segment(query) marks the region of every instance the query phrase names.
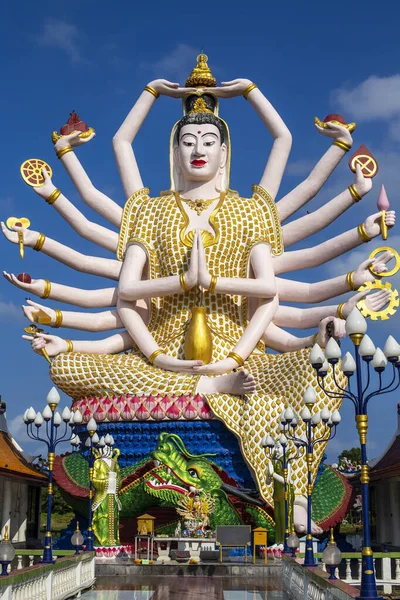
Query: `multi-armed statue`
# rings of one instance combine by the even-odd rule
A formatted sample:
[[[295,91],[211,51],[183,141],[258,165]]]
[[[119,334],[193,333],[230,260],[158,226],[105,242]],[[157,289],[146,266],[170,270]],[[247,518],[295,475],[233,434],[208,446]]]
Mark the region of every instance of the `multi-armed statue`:
[[[369,215],[358,227],[302,250],[288,251],[290,246],[327,227],[371,189],[371,181],[357,165],[354,182],[344,191],[316,211],[283,225],[285,221],[315,196],[352,145],[351,127],[333,117],[316,126],[318,132],[334,141],[304,182],[275,203],[291,149],[292,135],[280,116],[256,85],[245,78],[217,85],[207,65],[207,57],[202,54],[185,87],[161,79],[149,82],[114,137],[113,146],[126,198],[124,209],[93,186],[74,149],[91,141],[95,132],[81,127],[76,115],[72,115],[72,133],[53,134],[55,151],[85,203],[118,228],[118,233],[88,220],[54,185],[46,169],[36,190],[81,236],[116,254],[116,259],[87,256],[27,227],[22,231],[24,245],[40,251],[75,270],[115,280],[115,286],[98,289],[80,289],[38,278],[26,283],[5,272],[7,280],[36,296],[91,309],[104,308],[103,312],[61,311],[30,301],[23,308],[28,319],[38,324],[91,331],[123,330],[99,341],[71,340],[41,333],[31,340],[34,351],[40,354],[44,348],[52,359],[50,373],[53,382],[78,402],[83,397],[103,395],[203,395],[214,413],[240,440],[242,453],[255,476],[262,498],[272,506],[272,488],[265,480],[267,459],[259,445],[266,429],[289,403],[295,410],[301,404],[303,392],[316,377],[308,360],[309,348],[316,341],[324,348],[327,341],[327,323],[332,322],[333,336],[344,337],[344,320],[364,294],[355,294],[344,303],[321,304],[373,280],[368,256],[353,273],[310,284],[283,278],[286,273],[321,265],[380,235],[382,224],[390,228],[396,223],[394,211]],[[245,199],[230,188],[231,141],[227,123],[218,116],[219,100],[243,95],[272,135],[273,143],[262,178]],[[183,99],[183,117],[172,128],[170,147],[171,189],[155,197],[144,187],[131,145],[157,98],[164,96]],[[305,525],[306,461],[297,461],[292,475],[295,492],[294,520],[298,529]],[[379,311],[390,300],[391,290],[383,289],[366,297],[368,308]],[[392,255],[388,251],[374,261],[374,272],[384,272]],[[2,224],[3,233],[10,242],[21,243],[20,227],[9,229]],[[316,335],[296,337],[283,328],[316,329]],[[319,392],[318,401],[335,410],[340,402]],[[316,307],[302,309],[289,306],[293,303],[315,303]],[[323,443],[317,453],[320,460],[325,449]],[[278,351],[274,354],[266,353],[266,347]]]

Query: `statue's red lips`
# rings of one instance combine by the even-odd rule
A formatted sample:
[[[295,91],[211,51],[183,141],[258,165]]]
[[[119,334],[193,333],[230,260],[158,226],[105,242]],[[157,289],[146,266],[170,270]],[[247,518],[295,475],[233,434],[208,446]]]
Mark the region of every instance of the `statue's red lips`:
[[[206,163],[206,161],[200,159],[196,159],[191,162],[191,163],[193,166],[200,167],[205,165]]]

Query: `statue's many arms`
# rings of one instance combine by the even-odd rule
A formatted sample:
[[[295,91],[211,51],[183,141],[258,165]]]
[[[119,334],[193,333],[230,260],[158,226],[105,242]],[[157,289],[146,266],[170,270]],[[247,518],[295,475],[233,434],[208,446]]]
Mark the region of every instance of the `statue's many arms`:
[[[164,80],[152,81],[144,90],[113,139],[115,155],[127,200],[124,209],[94,187],[72,148],[91,141],[94,133],[82,138],[78,131],[58,138],[54,147],[83,200],[120,230],[119,234],[86,219],[62,193],[58,194],[47,172],[43,171],[44,184],[33,189],[48,201],[80,235],[117,254],[117,260],[84,255],[36,231],[24,230],[24,242],[76,270],[116,280],[118,286],[87,291],[40,279],[25,284],[6,272],[6,279],[33,294],[87,308],[106,308],[103,312],[58,311],[30,301],[23,311],[31,321],[90,331],[102,331],[123,328],[123,332],[96,341],[66,340],[58,336],[40,335],[31,341],[34,350],[39,353],[44,347],[53,358],[50,373],[54,383],[75,399],[100,393],[173,394],[204,393],[213,411],[240,439],[243,455],[253,471],[263,498],[272,505],[272,486],[265,482],[266,462],[260,440],[288,402],[287,391],[294,410],[299,410],[304,390],[315,377],[307,359],[313,336],[295,337],[283,328],[318,328],[317,342],[323,347],[326,342],[326,322],[333,321],[335,337],[344,336],[344,320],[337,317],[338,304],[318,306],[323,302],[349,290],[346,275],[309,284],[278,277],[288,271],[317,267],[380,234],[381,213],[371,215],[363,222],[363,240],[357,227],[317,245],[293,252],[283,250],[329,225],[354,203],[354,186],[360,198],[370,190],[372,182],[356,169],[353,193],[348,189],[314,212],[282,226],[284,221],[315,196],[353,143],[349,128],[335,121],[317,130],[333,139],[333,143],[305,181],[275,203],[291,147],[291,134],[282,119],[260,90],[247,79],[238,79],[216,87],[202,54],[186,88]],[[218,98],[229,98],[243,94],[256,111],[274,139],[262,178],[249,198],[243,198],[229,187],[231,147],[228,125],[218,116]],[[159,94],[183,99],[184,117],[173,127],[170,146],[171,184],[169,192],[154,198],[143,184],[131,145]],[[305,524],[306,462],[300,459],[293,467],[292,479],[296,494],[294,515],[296,525],[300,530]],[[354,271],[354,288],[374,279],[368,268],[370,261],[366,260]],[[378,309],[386,304],[391,293],[384,289],[367,298],[372,308]],[[346,317],[361,297],[358,293],[341,306],[340,316]],[[303,309],[280,305],[280,301],[314,303],[315,307]],[[384,271],[391,256],[388,252],[373,264],[376,271]],[[318,402],[337,409],[339,399],[328,399],[320,392]],[[9,241],[18,243],[17,227],[12,232],[3,225],[3,232]],[[395,225],[394,211],[387,211],[384,218],[388,227]],[[316,450],[315,473],[324,449],[324,443]],[[266,354],[266,345],[281,353]]]

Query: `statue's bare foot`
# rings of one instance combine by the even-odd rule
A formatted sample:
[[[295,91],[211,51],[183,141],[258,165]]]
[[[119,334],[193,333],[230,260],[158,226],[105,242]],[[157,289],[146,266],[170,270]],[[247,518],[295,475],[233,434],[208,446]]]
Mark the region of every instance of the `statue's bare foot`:
[[[295,529],[298,534],[305,535],[307,532],[307,511],[305,507],[298,504],[294,504],[294,523]],[[322,529],[312,521],[311,526],[311,533],[314,535],[319,535],[323,533]]]
[[[242,370],[238,372],[213,378],[202,376],[198,385],[198,392],[206,394],[223,393],[241,395],[251,394],[255,392],[255,381],[252,375],[247,370]]]

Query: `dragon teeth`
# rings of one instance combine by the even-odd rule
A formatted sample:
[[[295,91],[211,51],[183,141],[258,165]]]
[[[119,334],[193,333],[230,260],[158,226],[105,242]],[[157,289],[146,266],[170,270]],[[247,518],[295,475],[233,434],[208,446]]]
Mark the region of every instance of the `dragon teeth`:
[[[160,461],[156,460],[153,461],[155,467],[158,468],[160,465]]]
[[[168,475],[171,474],[171,469],[168,467],[166,470],[166,471]]]

